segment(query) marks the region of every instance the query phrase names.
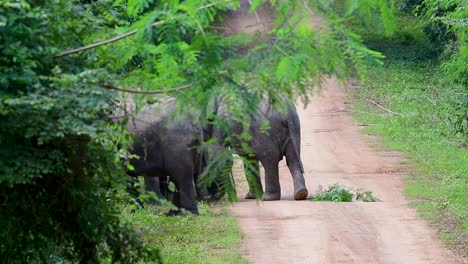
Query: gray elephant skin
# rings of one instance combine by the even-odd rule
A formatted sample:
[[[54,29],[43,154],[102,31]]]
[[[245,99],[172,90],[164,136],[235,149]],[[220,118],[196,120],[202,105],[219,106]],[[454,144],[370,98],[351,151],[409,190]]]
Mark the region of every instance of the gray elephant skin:
[[[204,167],[204,153],[199,153],[195,147],[198,146],[203,138],[203,130],[201,124],[193,121],[194,119],[189,116],[180,116],[175,119],[173,115],[176,104],[176,100],[167,100],[162,103],[155,105],[145,107],[134,116],[130,116],[127,126],[128,132],[134,136],[133,150],[132,153],[138,155],[140,159],[132,159],[131,164],[136,168],[128,173],[132,176],[145,176],[145,184],[150,191],[152,189],[158,191],[159,186],[157,177],[162,178],[169,176],[175,185],[176,189],[173,199],[173,204],[178,207],[189,211],[198,215],[197,196],[195,184]],[[172,215],[178,215],[182,213],[181,210],[172,210],[167,214]]]
[[[273,109],[264,99],[257,107],[255,114],[251,115],[251,120],[248,132],[251,136],[251,140],[247,141],[241,139],[237,136],[232,137],[232,135],[240,135],[245,128],[237,122],[227,121],[230,127],[229,131],[221,128],[223,126],[215,126],[213,130],[213,136],[224,142],[231,132],[230,147],[243,158],[245,164],[247,160],[252,166],[246,166],[246,174],[248,174],[249,191],[245,198],[250,199],[255,199],[258,195],[263,195],[263,200],[281,200],[281,191],[278,166],[280,160],[285,156],[288,167],[292,176],[294,188],[294,200],[303,200],[307,198],[308,194],[303,174],[304,172],[300,154],[301,139],[300,122],[295,106],[292,102],[287,102],[287,110],[282,113]],[[221,99],[215,103],[215,112],[217,116],[225,119],[229,119],[229,115],[225,110]],[[263,192],[262,184],[260,178],[259,161],[265,169],[265,192]],[[268,120],[270,127],[266,134],[262,129],[262,125],[266,119]],[[242,144],[247,144],[251,149],[250,153],[242,148]]]

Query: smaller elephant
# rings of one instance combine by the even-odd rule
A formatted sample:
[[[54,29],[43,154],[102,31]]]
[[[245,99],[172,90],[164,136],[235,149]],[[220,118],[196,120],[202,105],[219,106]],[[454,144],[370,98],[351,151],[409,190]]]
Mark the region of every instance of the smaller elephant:
[[[304,200],[308,195],[308,191],[305,185],[304,172],[300,154],[301,139],[300,126],[300,121],[296,110],[292,102],[288,102],[287,110],[284,114],[274,110],[272,106],[264,100],[257,106],[256,113],[251,116],[250,126],[247,128],[243,127],[240,123],[231,121],[223,103],[218,100],[215,104],[215,114],[228,122],[229,129],[225,129],[221,126],[215,126],[213,136],[217,138],[222,142],[225,142],[226,138],[230,138],[229,146],[233,148],[235,152],[241,156],[244,161],[246,172],[248,176],[249,191],[245,198],[250,199],[254,199],[259,195],[263,195],[263,200],[281,200],[281,192],[278,165],[285,155],[287,164],[293,179],[295,200]],[[259,163],[260,161],[265,170],[265,191],[264,194],[260,178]],[[246,128],[251,137],[250,141],[243,139],[239,136],[243,133]],[[266,134],[262,129],[265,119],[268,120],[270,126]],[[250,149],[246,151],[243,145],[249,145]]]
[[[149,106],[144,108],[135,115],[130,117],[127,126],[128,132],[134,136],[133,153],[139,156],[139,159],[134,159],[130,161],[135,170],[128,173],[132,176],[145,176],[145,183],[149,189],[155,190],[159,189],[159,181],[155,177],[165,178],[168,175],[173,182],[176,189],[173,199],[173,204],[179,208],[179,210],[172,210],[167,214],[172,215],[181,214],[182,208],[194,214],[198,214],[197,199],[197,195],[195,185],[196,180],[202,172],[204,165],[204,153],[197,151],[195,147],[199,145],[201,140],[203,140],[203,130],[201,125],[189,116],[182,116],[178,118],[173,118],[176,104],[176,100],[169,100],[154,106]]]

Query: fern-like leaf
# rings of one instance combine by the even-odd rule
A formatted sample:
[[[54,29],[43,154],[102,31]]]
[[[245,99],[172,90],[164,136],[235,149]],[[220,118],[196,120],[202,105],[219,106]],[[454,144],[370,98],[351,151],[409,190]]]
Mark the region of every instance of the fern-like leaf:
[[[155,0],[128,0],[128,11],[130,15],[134,16],[140,14],[144,9],[149,7],[154,1]]]

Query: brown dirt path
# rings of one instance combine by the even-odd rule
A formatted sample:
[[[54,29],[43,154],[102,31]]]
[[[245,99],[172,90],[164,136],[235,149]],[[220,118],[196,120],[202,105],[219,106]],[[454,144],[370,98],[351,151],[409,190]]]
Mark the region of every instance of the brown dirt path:
[[[439,264],[462,263],[462,259],[443,248],[426,222],[418,218],[416,212],[408,207],[408,203],[402,195],[404,171],[401,166],[401,159],[398,153],[377,150],[370,147],[371,137],[360,132],[360,128],[346,110],[349,106],[344,90],[333,80],[329,80],[324,86],[321,94],[313,98],[305,110],[299,103],[298,109],[302,125],[302,144],[301,148],[307,186],[310,192],[315,193],[319,185],[326,186],[338,182],[347,186],[367,188],[384,201],[377,203],[365,203],[361,202],[341,203],[302,201],[293,201],[292,179],[284,161],[280,163],[280,178],[282,189],[282,201],[261,202],[244,199],[233,205],[231,209],[245,235],[243,246],[249,261],[256,264],[333,263],[347,263],[372,264],[376,263],[415,264]],[[247,14],[250,0],[241,0],[241,8],[230,14],[223,23],[225,34],[267,32],[273,20],[271,11],[267,8],[261,9],[255,13]],[[247,192],[247,186],[241,164],[237,163],[235,167],[239,197],[244,197]],[[320,30],[321,18],[311,16],[311,26]]]
[[[293,201],[292,179],[284,161],[280,165],[280,175],[282,190],[282,201],[258,202],[250,200],[242,200],[232,206],[232,211],[245,235],[243,246],[251,263],[321,263],[412,263],[437,264],[462,263],[462,259],[443,248],[426,222],[418,218],[416,212],[408,207],[408,203],[402,195],[404,173],[400,164],[402,160],[397,153],[376,150],[369,146],[372,138],[360,132],[360,128],[345,109],[350,107],[344,92],[333,79],[325,84],[321,95],[314,96],[306,110],[298,104],[298,109],[302,125],[302,158],[305,169],[306,183],[310,192],[316,192],[318,185],[327,186],[336,182],[353,187],[363,187],[370,190],[384,202],[374,203],[355,202],[345,203]],[[244,196],[247,190],[244,176],[237,179],[240,197]],[[237,172],[243,171],[237,166]]]

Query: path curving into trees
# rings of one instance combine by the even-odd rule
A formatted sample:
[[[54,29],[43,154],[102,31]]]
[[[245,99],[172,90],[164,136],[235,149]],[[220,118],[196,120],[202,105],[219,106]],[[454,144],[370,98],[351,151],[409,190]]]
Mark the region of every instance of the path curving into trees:
[[[329,80],[325,84],[320,95],[315,95],[305,110],[299,103],[298,109],[302,125],[302,158],[305,170],[306,184],[310,192],[315,193],[319,185],[326,186],[337,182],[352,187],[361,187],[371,190],[382,202],[371,203],[357,202],[345,203],[298,201],[293,200],[292,179],[284,160],[280,164],[280,178],[282,189],[282,201],[258,202],[254,200],[241,200],[232,206],[232,212],[237,219],[244,234],[243,246],[249,261],[256,264],[291,263],[406,263],[417,264],[462,263],[462,260],[443,247],[435,237],[435,231],[430,228],[427,222],[418,218],[415,210],[408,207],[408,202],[402,194],[405,171],[401,164],[402,159],[398,153],[378,150],[372,146],[375,139],[361,132],[361,127],[348,112],[351,103],[347,97],[344,88],[339,86],[335,80]],[[235,166],[240,198],[244,196],[247,191],[246,183],[240,167]]]

